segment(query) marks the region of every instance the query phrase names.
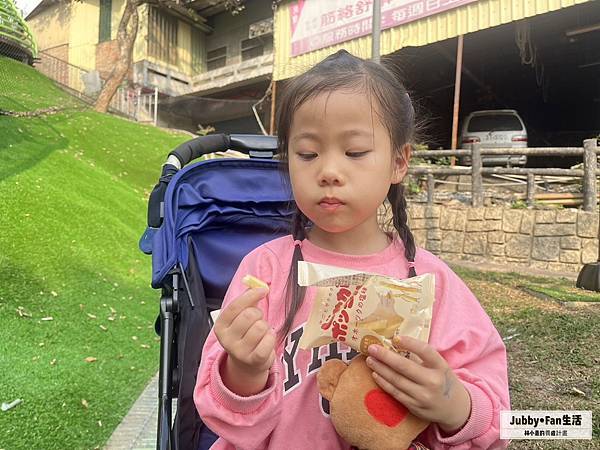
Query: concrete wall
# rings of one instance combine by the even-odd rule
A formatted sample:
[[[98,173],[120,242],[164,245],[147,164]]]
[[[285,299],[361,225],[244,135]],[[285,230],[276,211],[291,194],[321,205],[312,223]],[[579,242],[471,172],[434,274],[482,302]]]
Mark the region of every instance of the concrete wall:
[[[132,61],[134,64],[147,58],[148,48],[147,39],[148,41],[148,11],[149,7],[146,3],[138,7],[138,15],[139,19],[138,28],[138,32],[133,50]],[[114,26],[116,31],[118,29],[118,21]],[[123,9],[124,7],[124,0],[123,2]]]
[[[192,32],[190,24],[178,20],[178,68],[184,73],[188,75],[192,75],[192,69],[191,65],[192,61],[192,53],[191,46]]]
[[[108,68],[112,67],[118,55],[118,49],[116,38],[119,25],[125,6],[125,0],[112,0],[111,29],[111,41],[98,44],[99,32],[99,0],[84,0],[80,2],[61,2],[51,5],[34,16],[27,21],[31,28],[40,50],[78,67],[88,70],[98,69],[103,76],[107,75]],[[133,51],[133,63],[147,59],[148,10],[148,6],[145,4],[138,7],[139,22],[137,35]],[[187,35],[188,47],[190,39]],[[184,29],[184,42],[186,34]]]
[[[72,2],[72,10],[69,40],[70,45],[69,50],[69,63],[89,71],[94,70],[96,65],[96,44],[98,43],[99,31],[99,0],[87,0],[80,2]]]
[[[138,7],[138,30],[132,56],[132,63],[145,59],[147,54],[148,13],[148,4],[144,4]],[[118,29],[125,6],[125,0],[112,0],[111,25],[111,39],[116,41]],[[99,23],[99,17],[97,20]]]
[[[134,63],[143,60],[147,60],[165,73],[168,71],[183,75],[186,79],[194,73],[192,69],[192,33],[192,27],[188,22],[177,19],[177,41],[178,61],[177,65],[163,61],[148,54],[148,50],[147,37],[149,32],[148,15],[148,8],[146,5],[146,10],[140,16],[140,26],[144,26],[144,30],[140,30],[143,36],[138,36],[136,43],[136,49],[134,53]],[[200,48],[200,54],[203,55],[204,39],[204,33],[198,33],[202,40],[199,44]],[[165,14],[168,12],[161,11]]]
[[[475,262],[490,262],[510,265],[516,267],[528,267],[559,272],[578,272],[584,264],[597,261],[598,252],[598,214],[572,209],[550,210],[512,209],[495,206],[483,208],[432,206],[409,202],[409,224],[418,245],[436,254],[451,260],[465,260]]]
[[[47,51],[57,57],[51,50],[55,48],[68,45],[69,39],[71,12],[73,5],[71,2],[59,2],[51,5],[27,21],[34,36],[39,51]]]
[[[100,73],[101,77],[108,77],[115,63],[120,56],[117,39],[118,30],[125,6],[125,0],[112,0],[111,25],[111,40],[97,44],[96,49],[96,68]],[[148,11],[148,5],[144,4],[138,7],[138,29],[132,52],[132,65],[147,58]],[[128,75],[129,80],[133,77],[133,73],[131,70]],[[95,20],[99,21],[99,18]]]
[[[58,57],[87,71],[98,70],[104,78],[110,73],[110,69],[118,57],[118,47],[116,43],[117,32],[125,4],[125,0],[112,0],[111,29],[111,41],[99,44],[99,0],[83,0],[79,2],[60,2],[37,14],[28,21],[33,31],[40,50],[64,46]],[[241,14],[234,16],[227,11],[211,18],[210,23],[215,31],[207,36],[203,33],[193,33],[191,25],[178,19],[178,65],[173,65],[148,56],[148,5],[144,4],[138,8],[139,19],[138,32],[134,46],[132,62],[139,65],[146,60],[159,75],[143,73],[137,77],[136,82],[160,85],[166,83],[159,77],[167,75],[188,81],[195,74],[192,67],[192,40],[195,34],[201,41],[197,43],[202,63],[202,71],[206,70],[205,58],[207,51],[227,45],[227,66],[241,63],[241,41],[248,38],[249,25],[260,20],[272,17],[272,10],[269,2],[256,2],[252,8],[246,8]],[[273,54],[272,42],[265,46],[264,53]],[[250,78],[263,74],[260,67],[256,73],[245,74]],[[147,78],[151,76],[160,78],[154,82]],[[269,74],[273,64],[268,64]],[[182,90],[190,90],[185,84]]]
[[[227,65],[240,63],[242,61],[241,56],[241,41],[249,38],[249,27],[252,23],[269,18],[273,17],[273,13],[270,2],[253,1],[251,7],[248,4],[246,8],[242,13],[234,16],[229,12],[224,12],[212,17],[209,23],[215,31],[206,37],[206,51],[208,52],[227,45]],[[272,39],[269,44],[265,46],[264,53],[273,53]]]

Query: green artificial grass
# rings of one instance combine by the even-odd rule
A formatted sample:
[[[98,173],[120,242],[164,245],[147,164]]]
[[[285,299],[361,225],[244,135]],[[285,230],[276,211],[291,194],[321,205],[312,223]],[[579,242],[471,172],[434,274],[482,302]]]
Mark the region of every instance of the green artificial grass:
[[[84,449],[102,446],[136,399],[158,367],[158,342],[152,327],[158,310],[158,292],[150,288],[151,260],[137,249],[138,240],[145,227],[147,196],[160,174],[160,168],[168,152],[189,137],[87,110],[78,100],[64,93],[34,69],[0,56],[0,109],[12,111],[43,110],[55,106],[63,109],[58,112],[31,117],[0,116],[0,318],[0,403],[22,398],[22,403],[9,411],[0,412],[0,449],[38,448],[43,449]]]
[[[52,107],[61,108],[82,106],[81,102],[74,97],[66,93],[56,86],[54,82],[30,67],[0,55],[0,110],[5,110],[22,112],[48,108]]]

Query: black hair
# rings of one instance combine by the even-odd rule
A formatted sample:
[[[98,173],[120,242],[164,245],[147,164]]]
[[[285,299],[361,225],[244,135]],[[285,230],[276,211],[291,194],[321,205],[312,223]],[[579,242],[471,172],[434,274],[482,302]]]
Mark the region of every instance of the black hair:
[[[294,113],[304,103],[322,93],[353,89],[363,89],[375,98],[378,104],[377,112],[382,123],[389,133],[393,151],[402,156],[400,150],[407,144],[411,145],[415,134],[415,116],[413,106],[406,90],[389,64],[389,60],[382,58],[382,64],[355,57],[343,49],[326,58],[306,72],[292,79],[287,85],[277,115],[278,133],[278,150],[282,160],[287,163],[290,132]],[[387,196],[391,209],[393,226],[404,243],[406,257],[409,262],[409,277],[415,276],[414,261],[416,250],[414,239],[407,223],[406,201],[404,195],[404,186],[400,183],[391,185]],[[295,317],[303,302],[305,289],[298,286],[298,262],[303,260],[300,245],[295,245],[287,286],[286,305],[286,317],[279,334],[281,340],[285,339],[291,328]],[[294,241],[302,241],[306,236],[306,227],[309,223],[308,219],[297,207],[290,227]],[[282,164],[286,174],[289,180],[288,164]]]

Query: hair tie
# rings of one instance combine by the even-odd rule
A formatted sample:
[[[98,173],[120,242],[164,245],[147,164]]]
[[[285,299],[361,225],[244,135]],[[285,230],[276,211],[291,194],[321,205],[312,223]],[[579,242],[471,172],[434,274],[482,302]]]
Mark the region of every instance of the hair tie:
[[[411,268],[415,269],[415,262],[413,261],[408,261],[408,266],[409,270]]]
[[[300,240],[294,240],[294,246],[296,246],[300,248],[301,250],[302,248],[302,241]]]

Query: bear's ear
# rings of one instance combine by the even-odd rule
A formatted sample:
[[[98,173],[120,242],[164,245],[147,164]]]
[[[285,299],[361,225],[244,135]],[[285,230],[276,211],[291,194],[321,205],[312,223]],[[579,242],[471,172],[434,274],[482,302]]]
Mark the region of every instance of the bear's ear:
[[[331,401],[341,375],[347,368],[347,364],[340,360],[334,359],[325,362],[317,375],[317,379],[319,390],[322,396],[329,401]]]

